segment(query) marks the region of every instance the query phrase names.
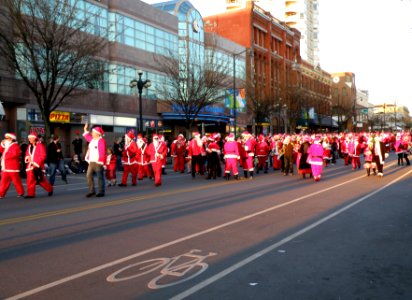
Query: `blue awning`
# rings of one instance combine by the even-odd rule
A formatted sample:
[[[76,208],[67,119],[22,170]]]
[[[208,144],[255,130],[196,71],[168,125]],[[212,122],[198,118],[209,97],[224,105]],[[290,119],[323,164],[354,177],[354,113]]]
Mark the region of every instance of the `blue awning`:
[[[196,121],[210,121],[228,123],[230,122],[230,117],[228,116],[223,115],[205,114],[198,114],[195,118],[193,114],[189,116]],[[168,112],[162,113],[163,120],[185,120],[186,118],[185,114],[174,113]]]

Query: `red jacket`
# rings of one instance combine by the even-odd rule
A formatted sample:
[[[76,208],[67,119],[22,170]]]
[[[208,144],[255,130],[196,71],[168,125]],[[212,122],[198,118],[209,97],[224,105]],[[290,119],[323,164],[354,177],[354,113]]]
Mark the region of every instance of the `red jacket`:
[[[106,160],[106,170],[116,170],[116,155],[112,154],[111,155],[107,155]]]
[[[97,141],[98,157],[98,162],[96,163],[103,165],[106,163],[106,143],[104,139],[100,137]],[[89,132],[85,132],[83,135],[86,140],[89,144],[88,149],[86,154],[85,159],[87,162],[90,162],[90,153],[91,149],[90,149],[93,138],[91,134]]]
[[[194,138],[189,142],[188,153],[188,157],[190,158],[193,156],[201,155],[204,153],[203,142],[199,141],[199,143],[201,143],[200,147],[196,138]]]
[[[165,157],[166,157],[167,153],[167,147],[165,143],[160,141],[159,141],[156,147],[154,143],[151,143],[148,147],[147,152],[150,157],[150,162],[153,163],[157,161],[158,161],[162,162]]]
[[[266,141],[261,141],[256,144],[256,155],[259,157],[266,157],[268,156],[270,151],[269,152],[269,147]]]
[[[15,142],[12,142],[7,148],[1,142],[0,151],[1,155],[2,153],[1,162],[1,168],[2,172],[19,172],[20,170],[20,159],[21,153],[19,145]]]
[[[136,142],[132,141],[128,144],[130,145],[125,145],[124,148],[122,155],[122,161],[124,165],[130,165],[137,164],[138,158],[138,148]]]
[[[31,144],[28,145],[26,152],[25,158],[25,162],[27,163],[26,167],[26,171],[29,171],[36,167],[41,169],[44,170],[44,165],[46,157],[46,148],[44,144],[40,142],[36,142],[36,144],[35,145]]]

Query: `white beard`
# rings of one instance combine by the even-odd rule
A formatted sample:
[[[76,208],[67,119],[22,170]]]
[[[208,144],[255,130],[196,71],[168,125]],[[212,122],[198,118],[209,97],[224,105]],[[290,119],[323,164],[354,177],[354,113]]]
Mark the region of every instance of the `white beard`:
[[[200,147],[204,144],[203,143],[200,137],[197,137],[195,138],[198,146]]]
[[[153,144],[155,147],[156,149],[158,147],[159,143],[160,142],[155,140],[154,139]]]

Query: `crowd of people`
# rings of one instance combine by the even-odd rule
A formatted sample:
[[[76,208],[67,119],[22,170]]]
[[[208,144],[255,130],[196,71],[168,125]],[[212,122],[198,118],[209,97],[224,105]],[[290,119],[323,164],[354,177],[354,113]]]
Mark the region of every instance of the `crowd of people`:
[[[342,159],[344,165],[349,166],[354,170],[364,168],[367,176],[375,175],[382,178],[385,160],[391,151],[397,155],[398,166],[410,165],[409,156],[412,146],[410,132],[384,133],[385,132],[365,133],[278,134],[270,136],[259,135],[255,136],[246,131],[236,138],[232,133],[223,138],[219,133],[209,134],[202,137],[199,132],[193,132],[191,141],[187,141],[183,134],[179,134],[169,147],[161,134],[154,134],[150,142],[140,134],[135,135],[134,130],[129,130],[122,139],[117,140],[112,148],[107,147],[102,128],[97,126],[90,129],[86,123],[82,139],[79,135],[72,142],[74,154],[69,168],[76,173],[85,172],[89,190],[85,197],[105,197],[106,187],[113,186],[126,187],[130,176],[131,186],[136,186],[138,181],[147,178],[154,181],[156,187],[162,185],[162,175],[166,175],[165,168],[168,155],[173,159],[173,172],[190,173],[192,178],[202,177],[209,180],[222,177],[226,180],[252,179],[259,172],[268,173],[270,169],[280,172],[285,176],[298,174],[303,178],[311,177],[315,181],[321,181],[323,168],[336,163],[337,159]],[[10,185],[13,182],[19,197],[34,198],[36,193],[36,185],[40,185],[52,197],[57,170],[59,170],[63,181],[67,183],[67,170],[58,135],[54,136],[48,145],[38,136],[33,133],[28,135],[28,144],[18,145],[15,134],[7,133],[0,145],[1,163],[0,198],[4,198]],[[87,142],[87,153],[82,157],[83,139]],[[25,196],[22,178],[27,180],[27,192]],[[119,169],[123,173],[118,184],[116,173]],[[239,169],[243,169],[243,177],[239,176]],[[47,164],[49,179],[45,176]],[[97,176],[97,188],[94,180]]]

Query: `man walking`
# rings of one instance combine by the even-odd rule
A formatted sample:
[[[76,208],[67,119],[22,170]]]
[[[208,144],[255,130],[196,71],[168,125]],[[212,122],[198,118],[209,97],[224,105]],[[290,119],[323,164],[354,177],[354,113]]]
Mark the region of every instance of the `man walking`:
[[[62,150],[62,149],[59,138],[56,134],[52,140],[52,142],[48,145],[47,150],[47,161],[49,169],[48,170],[50,175],[49,180],[50,184],[54,186],[57,169],[61,172],[62,179],[67,185],[67,178]]]
[[[89,193],[85,196],[89,198],[93,196],[100,197],[104,197],[105,193],[105,182],[104,165],[106,162],[106,143],[102,136],[104,133],[101,127],[94,127],[91,134],[89,133],[88,128],[87,122],[84,127],[84,131],[83,136],[88,143],[88,150],[86,154],[85,159],[89,164],[86,175],[87,181],[89,188]],[[95,186],[93,177],[96,173],[98,180],[98,193],[96,194]]]

